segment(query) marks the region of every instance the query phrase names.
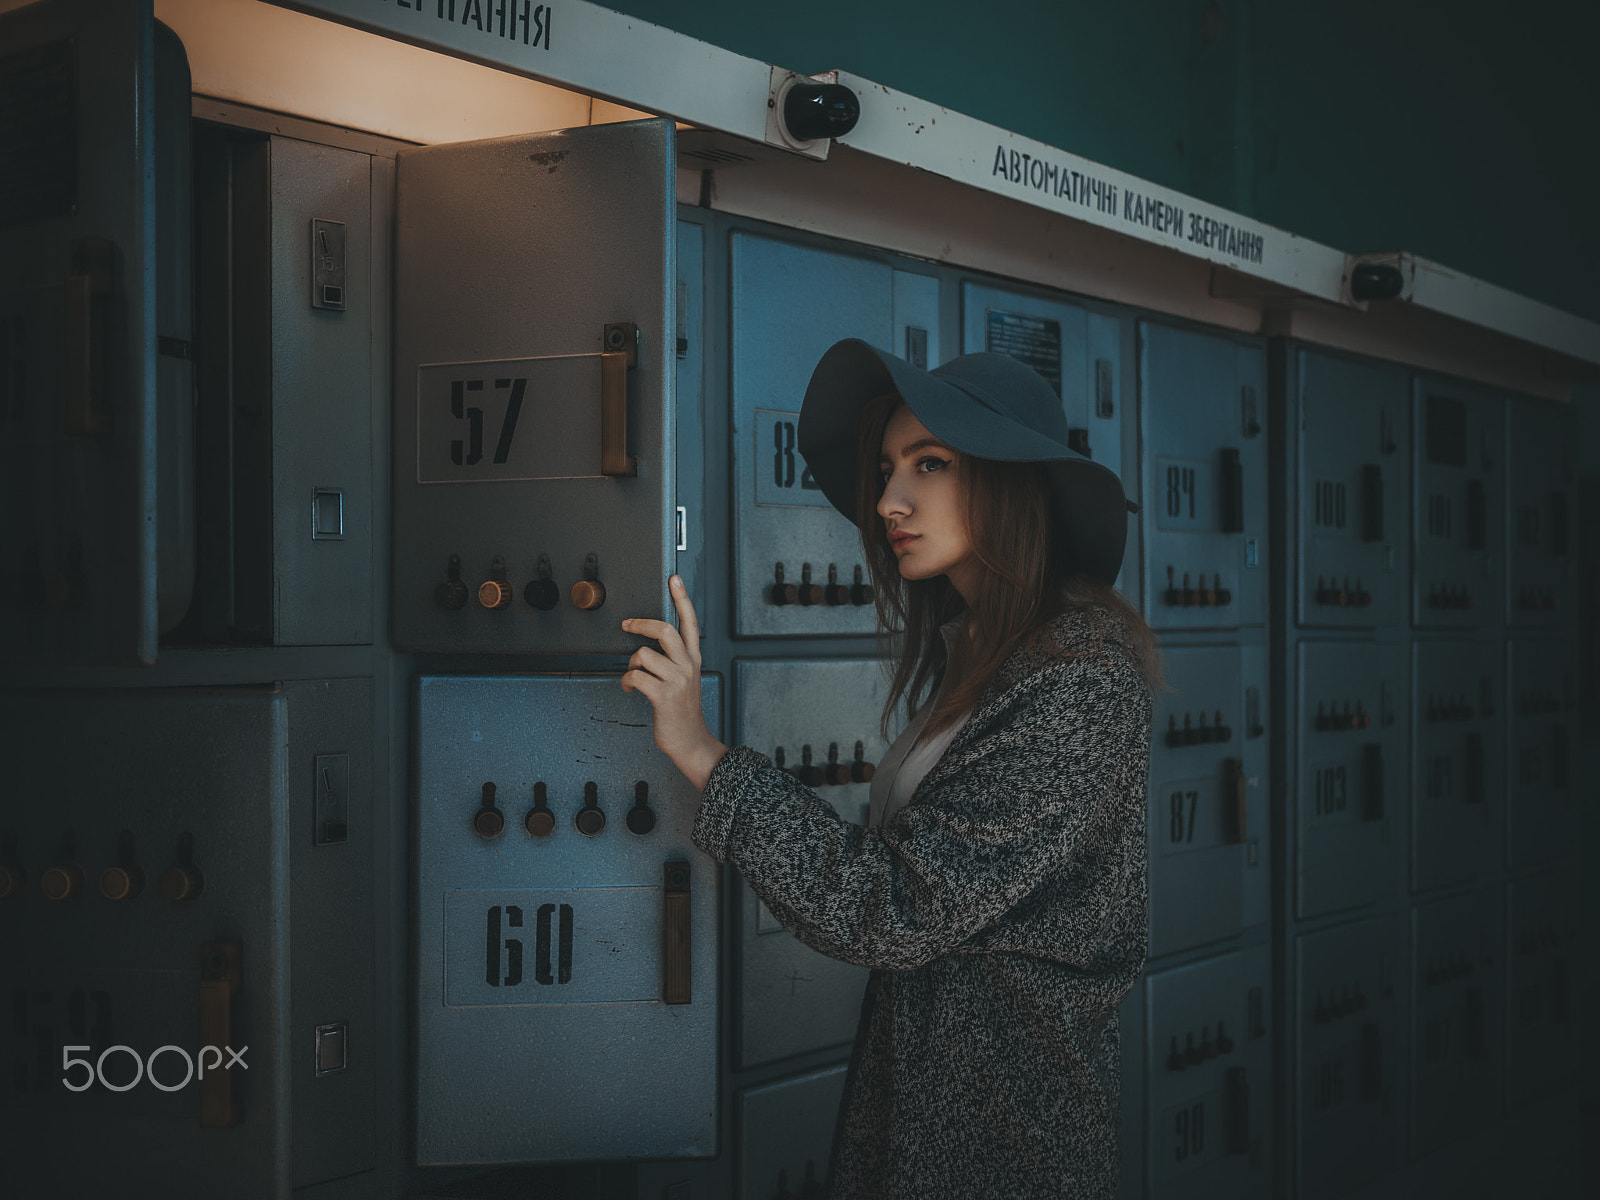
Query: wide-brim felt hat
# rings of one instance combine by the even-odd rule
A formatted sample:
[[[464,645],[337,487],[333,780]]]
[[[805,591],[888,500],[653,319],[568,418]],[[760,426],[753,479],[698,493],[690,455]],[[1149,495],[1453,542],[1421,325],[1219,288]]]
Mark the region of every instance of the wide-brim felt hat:
[[[857,525],[876,515],[857,513],[859,415],[869,401],[888,392],[898,393],[912,413],[937,439],[966,454],[991,460],[1045,463],[1050,481],[1055,547],[1066,572],[1080,571],[1114,585],[1125,551],[1129,515],[1140,507],[1126,497],[1117,473],[1068,446],[1068,418],[1052,386],[1031,367],[1003,353],[982,352],[963,355],[928,371],[855,338],[835,342],[822,356],[807,386],[797,429],[798,447],[823,494],[838,511]]]

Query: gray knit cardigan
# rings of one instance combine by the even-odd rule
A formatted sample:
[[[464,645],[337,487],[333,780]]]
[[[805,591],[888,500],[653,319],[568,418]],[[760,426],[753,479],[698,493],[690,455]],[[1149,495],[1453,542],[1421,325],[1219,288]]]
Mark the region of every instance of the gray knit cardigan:
[[[1102,609],[1108,633],[1098,656],[1083,612],[1069,611],[1051,622],[1055,638],[1084,657],[1054,664],[1022,651],[1013,654],[907,804],[882,828],[866,828],[841,819],[828,803],[750,747],[732,747],[710,773],[694,826],[693,841],[716,860],[733,862],[775,916],[802,942],[829,956],[871,968],[833,1143],[827,1194],[836,1200],[1115,1197],[1118,1173],[1119,1045],[1118,1005],[1143,970],[1147,944],[1146,794],[1154,701],[1110,611]]]

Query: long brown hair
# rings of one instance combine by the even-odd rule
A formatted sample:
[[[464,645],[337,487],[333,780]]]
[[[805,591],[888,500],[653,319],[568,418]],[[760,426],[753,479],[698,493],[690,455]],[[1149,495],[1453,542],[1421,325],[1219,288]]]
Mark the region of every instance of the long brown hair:
[[[943,691],[924,728],[928,735],[946,728],[979,700],[1011,653],[1021,648],[1059,662],[1080,656],[1058,645],[1048,634],[1048,623],[1067,610],[1081,610],[1088,616],[1095,644],[1087,653],[1102,657],[1108,633],[1132,654],[1151,691],[1167,690],[1157,636],[1134,606],[1112,586],[1083,572],[1065,572],[1053,547],[1047,468],[1041,463],[998,462],[956,452],[955,469],[965,491],[968,537],[983,568],[973,598],[972,638],[958,638],[949,656],[938,626],[967,611],[966,603],[944,574],[927,580],[904,580],[876,508],[883,486],[879,465],[883,432],[902,398],[892,391],[864,405],[859,420],[857,501],[863,547],[873,583],[879,623],[879,650],[892,665],[892,679],[880,726],[886,739],[901,698],[915,712],[948,674],[952,685]]]

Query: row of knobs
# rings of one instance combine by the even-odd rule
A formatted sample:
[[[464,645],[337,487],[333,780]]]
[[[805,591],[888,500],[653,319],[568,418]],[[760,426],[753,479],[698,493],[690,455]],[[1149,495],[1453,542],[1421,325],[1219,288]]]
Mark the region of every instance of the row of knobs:
[[[1426,720],[1430,722],[1467,721],[1475,719],[1475,711],[1473,706],[1464,695],[1459,694],[1453,697],[1430,696],[1426,711]],[[1492,713],[1486,712],[1485,716],[1492,716]]]
[[[1368,1008],[1370,1002],[1363,992],[1361,983],[1357,981],[1353,995],[1348,987],[1341,989],[1338,1000],[1326,1000],[1321,992],[1317,993],[1313,1015],[1317,1022],[1329,1022]]]
[[[1323,702],[1319,702],[1315,724],[1315,728],[1319,731],[1363,730],[1371,727],[1372,719],[1370,714],[1365,713],[1362,701],[1358,699],[1352,712],[1349,700],[1345,702],[1342,714],[1340,711],[1328,712]]]
[[[1165,742],[1168,747],[1175,748],[1203,744],[1231,742],[1232,728],[1223,723],[1223,717],[1220,709],[1215,712],[1215,723],[1209,723],[1205,711],[1200,712],[1198,727],[1192,723],[1191,714],[1184,713],[1182,729],[1178,727],[1176,714],[1169,714],[1169,727],[1165,734]]]
[[[1518,607],[1525,610],[1536,610],[1553,611],[1559,609],[1559,598],[1553,589],[1524,587],[1519,594]]]
[[[1234,1040],[1224,1032],[1224,1024],[1219,1021],[1217,1039],[1213,1041],[1209,1032],[1209,1026],[1203,1027],[1200,1045],[1195,1044],[1192,1032],[1186,1033],[1186,1044],[1184,1050],[1179,1051],[1176,1035],[1172,1037],[1167,1066],[1168,1071],[1182,1071],[1231,1052],[1234,1048]]]
[[[802,745],[802,760],[800,765],[791,767],[786,765],[784,748],[777,746],[773,758],[774,764],[809,788],[830,785],[835,786],[872,781],[875,771],[875,765],[864,760],[864,743],[858,740],[855,744],[853,762],[840,762],[838,743],[829,743],[827,764],[820,766],[812,762],[812,750],[810,744]]]
[[[50,867],[40,879],[41,892],[50,900],[66,900],[83,892],[88,875],[79,863],[66,862]],[[176,864],[165,869],[158,882],[158,891],[162,898],[174,902],[189,901],[199,895],[204,885],[203,875],[191,864]],[[99,875],[99,892],[108,900],[128,900],[140,895],[144,885],[144,873],[136,866],[118,865],[105,868]],[[27,884],[26,871],[14,864],[2,864],[0,868],[0,900],[20,894]]]
[[[505,579],[502,559],[496,558],[491,568],[492,577],[478,585],[476,599],[481,607],[490,611],[506,608],[513,603],[516,593],[512,584]],[[538,576],[523,587],[523,599],[530,606],[541,611],[551,611],[560,601],[560,589],[550,576],[548,558],[541,556]],[[435,603],[447,610],[459,610],[466,605],[469,594],[468,586],[460,580],[460,556],[452,556],[447,567],[447,577],[435,590]],[[596,576],[594,556],[590,555],[586,568],[590,576],[573,584],[569,594],[572,605],[580,610],[593,611],[605,603],[606,589]]]
[[[837,566],[833,563],[828,566],[828,581],[826,585],[813,583],[810,563],[802,564],[801,580],[798,584],[786,582],[784,564],[778,561],[774,568],[774,581],[769,592],[771,602],[777,606],[813,606],[817,605],[840,606],[860,606],[874,603],[874,588],[864,580],[863,568],[858,564],[854,569],[854,584],[846,585],[839,582]]]
[[[1548,948],[1561,946],[1562,939],[1559,928],[1551,922],[1538,930],[1525,932],[1517,939],[1517,951],[1521,956],[1540,952]]]
[[[1433,960],[1429,961],[1424,977],[1424,985],[1431,986],[1451,982],[1471,975],[1474,970],[1470,957],[1464,953],[1451,955],[1442,965]]]
[[[494,838],[502,832],[505,823],[504,814],[496,805],[496,784],[487,781],[482,787],[481,806],[471,819],[474,832],[484,839]],[[556,818],[548,803],[547,785],[542,781],[534,784],[534,805],[525,816],[523,824],[529,835],[536,838],[546,838],[555,831]],[[606,823],[606,814],[599,806],[597,785],[591,781],[584,784],[584,806],[574,814],[573,823],[578,832],[591,837],[600,834]],[[656,814],[649,806],[648,783],[642,780],[635,783],[635,802],[624,821],[633,834],[642,835],[652,831],[656,823]]]
[[[1231,604],[1231,591],[1221,585],[1220,574],[1212,574],[1210,587],[1205,584],[1206,577],[1204,573],[1199,574],[1199,587],[1192,586],[1188,571],[1183,574],[1181,588],[1175,583],[1175,568],[1169,564],[1167,568],[1167,587],[1163,594],[1164,604],[1175,607],[1219,607]]]
[[[1430,587],[1427,606],[1431,608],[1457,610],[1475,609],[1475,598],[1465,585],[1447,585]]]
[[[1358,576],[1352,589],[1348,576],[1344,579],[1342,587],[1336,587],[1319,575],[1315,596],[1315,603],[1319,605],[1345,607],[1369,607],[1373,600],[1372,594],[1363,588],[1362,579]]]
[[[1555,692],[1547,690],[1543,692],[1533,693],[1525,692],[1521,694],[1518,707],[1519,715],[1537,715],[1557,713],[1563,710],[1563,701]]]

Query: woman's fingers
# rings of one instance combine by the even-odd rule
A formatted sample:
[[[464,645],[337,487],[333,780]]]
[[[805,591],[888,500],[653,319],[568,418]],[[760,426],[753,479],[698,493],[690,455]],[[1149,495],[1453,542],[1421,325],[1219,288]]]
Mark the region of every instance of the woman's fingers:
[[[681,659],[687,663],[692,661],[682,638],[677,629],[667,622],[648,618],[634,618],[622,622],[623,631],[640,636],[657,639],[661,644],[662,649],[670,659]]]
[[[669,585],[678,616],[682,639],[689,653],[691,662],[696,666],[700,665],[699,636],[697,616],[683,580],[674,574],[669,581]]]
[[[636,650],[629,660],[630,668],[646,671],[658,678],[665,680],[674,665],[673,660],[661,653],[647,646],[643,646]]]

